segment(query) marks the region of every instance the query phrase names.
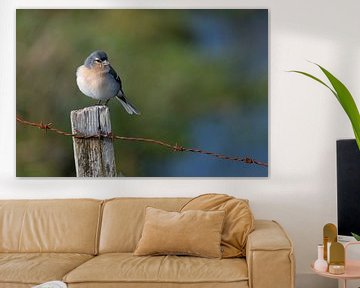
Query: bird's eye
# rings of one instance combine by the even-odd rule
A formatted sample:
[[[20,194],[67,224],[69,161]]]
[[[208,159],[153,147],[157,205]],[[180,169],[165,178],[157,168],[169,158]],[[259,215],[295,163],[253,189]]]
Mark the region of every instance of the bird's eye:
[[[100,63],[101,62],[100,59],[95,59],[95,62]]]

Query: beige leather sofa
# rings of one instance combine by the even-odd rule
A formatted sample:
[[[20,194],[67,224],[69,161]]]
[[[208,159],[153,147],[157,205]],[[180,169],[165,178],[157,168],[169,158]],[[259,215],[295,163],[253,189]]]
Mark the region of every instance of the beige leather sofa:
[[[150,206],[171,211],[179,210],[189,199],[183,198],[117,198],[104,201],[90,199],[44,200],[0,200],[0,288],[28,287],[51,280],[61,280],[67,283],[69,287],[78,288],[106,287],[133,288],[143,287],[152,288],[239,288],[243,287],[262,288],[294,288],[294,260],[291,242],[282,228],[275,222],[267,220],[256,220],[255,230],[249,235],[246,258],[212,259],[184,256],[133,256],[132,254],[141,235],[145,207]]]

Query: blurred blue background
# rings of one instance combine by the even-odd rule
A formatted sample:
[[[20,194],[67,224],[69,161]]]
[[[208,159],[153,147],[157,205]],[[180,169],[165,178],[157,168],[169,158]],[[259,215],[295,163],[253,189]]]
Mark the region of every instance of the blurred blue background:
[[[100,49],[107,52],[112,65],[122,78],[124,91],[130,100],[141,112],[141,116],[129,116],[115,99],[109,102],[113,133],[123,136],[147,137],[187,147],[198,148],[232,156],[250,157],[264,162],[268,162],[268,10],[17,10],[17,114],[32,121],[52,122],[57,128],[70,131],[70,111],[92,105],[97,101],[83,95],[76,86],[75,75],[76,69],[92,51]],[[268,177],[268,168],[218,159],[193,153],[175,152],[150,144],[116,141],[115,146],[117,168],[124,176],[173,176]],[[47,133],[17,124],[17,176],[75,176],[75,171],[71,138]]]

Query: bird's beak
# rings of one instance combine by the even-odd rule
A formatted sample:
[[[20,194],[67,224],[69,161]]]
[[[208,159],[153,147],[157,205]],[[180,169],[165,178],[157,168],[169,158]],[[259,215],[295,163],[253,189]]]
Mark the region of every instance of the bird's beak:
[[[104,60],[103,62],[102,60],[102,64],[105,66],[110,65],[110,62],[108,60]]]

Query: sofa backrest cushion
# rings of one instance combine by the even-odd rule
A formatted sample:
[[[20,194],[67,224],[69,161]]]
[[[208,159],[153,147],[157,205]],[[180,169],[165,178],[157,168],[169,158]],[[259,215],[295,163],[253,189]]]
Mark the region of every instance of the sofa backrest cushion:
[[[190,198],[118,198],[105,201],[103,209],[102,223],[100,232],[99,253],[107,253],[126,252],[130,253],[134,251],[141,236],[144,223],[145,210],[148,206],[169,211],[179,211],[182,206],[190,200]]]
[[[224,194],[204,194],[190,200],[180,211],[196,210],[217,211],[222,210],[226,212],[223,231],[222,232],[221,244],[223,253],[222,258],[242,257],[246,257],[246,244],[248,235],[254,230],[254,217],[249,206],[249,201],[244,199],[237,199],[232,196]]]
[[[101,212],[102,201],[87,199],[65,199],[63,200],[0,200],[0,252],[25,252],[29,253],[46,252],[97,254],[97,241]]]

